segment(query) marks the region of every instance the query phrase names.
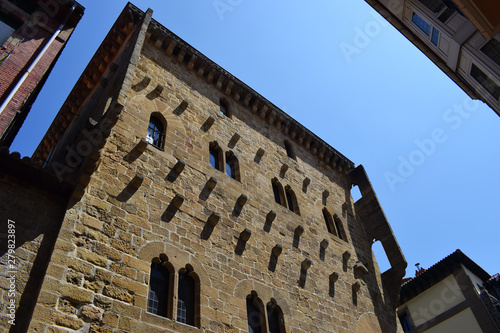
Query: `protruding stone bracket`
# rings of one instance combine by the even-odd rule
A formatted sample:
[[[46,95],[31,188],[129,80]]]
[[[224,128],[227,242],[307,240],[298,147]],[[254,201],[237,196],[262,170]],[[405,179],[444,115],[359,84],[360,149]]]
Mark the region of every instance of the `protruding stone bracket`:
[[[148,144],[146,140],[143,137],[136,146],[135,148],[137,152],[142,154],[145,151]]]
[[[293,245],[295,248],[299,248],[300,238],[304,231],[304,228],[300,225],[296,227],[294,231]]]
[[[236,202],[235,206],[233,210],[233,215],[235,216],[239,216],[241,213],[241,211],[246,203],[248,199],[246,195],[242,194],[243,195],[240,195],[236,201]]]
[[[352,286],[352,290],[357,293],[360,291],[361,285],[359,281],[356,281]]]
[[[217,184],[217,179],[213,178],[215,177],[210,177],[202,190],[199,196],[200,199],[205,201],[205,199],[206,201],[216,186]]]
[[[333,273],[329,275],[329,295],[332,297],[336,296],[335,295],[335,285],[339,278],[339,277],[338,273],[334,272]]]
[[[135,87],[137,91],[144,89],[149,85],[151,81],[151,77],[149,76],[145,76],[139,83],[134,86],[134,89]]]
[[[212,116],[211,116],[207,118],[205,122],[202,126],[201,129],[206,132],[211,128],[215,121],[215,118]]]
[[[218,213],[214,212],[209,216],[209,217],[203,229],[201,234],[201,238],[205,240],[209,238],[211,235],[215,227],[218,223],[220,219],[220,215]]]
[[[238,242],[235,249],[235,253],[241,256],[244,251],[247,243],[251,236],[251,231],[247,228],[245,228],[240,234],[238,240]]]
[[[302,260],[300,273],[299,286],[303,288],[304,288],[306,282],[307,276],[307,270],[311,267],[312,263],[311,259],[307,258],[303,261]]]
[[[269,232],[270,232],[272,225],[272,224],[275,219],[277,215],[272,209],[266,216],[266,220],[264,226],[264,231]]]
[[[306,177],[303,181],[302,191],[305,193],[307,193],[307,189],[310,184],[311,180],[310,178]]]
[[[124,202],[128,200],[139,188],[144,180],[144,179],[143,175],[138,174],[134,176],[134,177],[125,188],[117,197],[118,201]]]
[[[185,162],[180,160],[178,160],[174,165],[169,173],[166,178],[168,181],[173,182],[177,179],[180,174],[181,174],[185,167]]]
[[[134,191],[138,190],[138,189],[141,185],[144,180],[144,178],[142,175],[138,174],[134,176],[134,177],[128,185],[131,190]]]
[[[160,96],[164,89],[164,86],[160,84],[158,84],[153,92],[156,96]]]
[[[237,143],[241,137],[239,133],[235,133],[230,140],[228,144],[228,147],[233,148]]]
[[[170,222],[177,212],[184,201],[185,197],[177,193],[170,203],[166,210],[162,216],[162,221],[169,222]]]
[[[289,166],[285,163],[284,163],[281,168],[280,171],[280,177],[284,178],[286,173],[289,168]]]
[[[170,171],[167,176],[167,180],[170,182],[174,182],[179,176],[186,166],[186,162],[180,160],[176,162]]]
[[[188,102],[189,101],[183,100],[180,104],[173,112],[174,114],[179,116],[181,114],[186,110],[189,104]]]
[[[254,159],[255,162],[258,163],[259,163],[265,153],[265,150],[261,148],[259,148]]]
[[[327,249],[329,245],[329,241],[325,239],[323,239],[320,243],[320,260],[324,261],[325,259],[326,249]]]
[[[124,158],[124,160],[130,163],[131,163],[137,159],[146,149],[148,145],[147,141],[143,138],[137,143],[137,144]]]
[[[365,265],[360,261],[357,261],[353,268],[355,274],[356,274],[362,277],[363,276],[367,274],[369,272]]]
[[[275,271],[278,259],[278,258],[282,252],[283,248],[281,245],[278,244],[274,246],[271,252],[271,255],[269,264],[268,269],[273,272]]]

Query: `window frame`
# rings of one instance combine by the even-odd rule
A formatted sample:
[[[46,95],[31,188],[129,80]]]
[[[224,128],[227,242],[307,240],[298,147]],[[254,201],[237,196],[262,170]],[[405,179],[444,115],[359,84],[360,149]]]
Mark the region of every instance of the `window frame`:
[[[230,109],[226,100],[224,99],[220,99],[219,102],[219,114],[229,118],[231,118],[231,114]]]
[[[225,166],[223,153],[222,149],[218,144],[217,142],[213,141],[214,142],[210,142],[208,156],[209,154],[209,165],[213,168],[219,171],[224,172],[224,168]],[[212,160],[214,160],[215,164],[212,164]]]
[[[271,181],[273,192],[275,202],[286,208],[287,208],[287,206],[285,194],[283,186],[281,184],[277,178],[273,178]],[[276,199],[279,198],[279,201]]]
[[[157,112],[153,112],[150,116],[149,122],[148,123],[148,127],[146,135],[146,142],[152,146],[160,150],[164,150],[165,141],[167,126],[166,122],[161,114]],[[154,133],[159,133],[159,143],[155,143],[155,139],[154,136],[150,136],[150,129]],[[159,126],[157,125],[161,126],[161,130],[154,127]],[[154,122],[158,122],[158,124],[154,124]]]
[[[292,189],[288,184],[285,188],[285,194],[287,205],[289,210],[297,214],[298,215],[300,215],[300,211],[297,198],[294,191]]]
[[[487,74],[478,66],[472,62],[471,67],[469,73],[470,77],[486,91],[492,99],[493,98],[497,103],[500,99],[500,85]],[[484,82],[480,81],[478,77],[474,74],[473,75],[473,71],[477,73],[477,74],[481,74],[484,75],[484,80],[487,82]],[[488,86],[485,84],[489,83],[493,85],[492,86]]]
[[[283,312],[280,306],[277,305],[275,300],[271,298],[271,301],[267,303],[266,308],[266,313],[268,328],[268,333],[286,333]],[[276,331],[272,330],[271,325],[271,316],[277,320],[278,327],[278,331]]]
[[[239,160],[238,159],[235,154],[231,151],[227,151],[225,155],[225,172],[227,176],[238,181],[241,181],[240,174]]]
[[[146,310],[149,313],[160,316],[166,318],[172,318],[173,310],[174,281],[175,277],[174,269],[172,265],[167,261],[153,260],[150,266],[150,273],[148,287],[148,294]],[[159,270],[165,270],[163,272],[156,271],[161,274],[167,273],[168,284],[165,289],[166,291],[166,295],[163,295],[161,299],[163,304],[165,308],[165,311],[161,313],[158,313],[158,308],[156,314],[154,311],[150,311],[150,304],[152,288],[153,270],[155,266],[163,267]],[[155,296],[159,297],[154,290],[153,292]]]
[[[426,36],[421,39],[427,40],[428,42],[436,47],[440,46],[439,45],[441,33],[441,29],[436,26],[432,21],[427,19],[424,15],[416,11],[412,11],[411,20],[412,25],[417,28],[417,30],[421,36]],[[428,27],[428,32],[427,30]]]
[[[175,315],[176,322],[195,327],[199,327],[199,316],[200,300],[199,279],[197,275],[193,272],[192,268],[187,265],[189,267],[180,269],[178,273],[176,314]],[[179,312],[180,308],[179,305],[183,300],[184,290],[181,290],[181,283],[182,279],[181,276],[189,280],[192,285],[192,291],[190,296],[191,300],[191,308],[186,310],[186,321],[179,320]]]

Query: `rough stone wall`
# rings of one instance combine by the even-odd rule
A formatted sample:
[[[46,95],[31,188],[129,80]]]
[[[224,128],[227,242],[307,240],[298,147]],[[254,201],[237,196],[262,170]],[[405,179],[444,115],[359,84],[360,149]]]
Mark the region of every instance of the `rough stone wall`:
[[[3,168],[8,164],[18,169],[20,164],[36,172],[32,167],[28,167],[18,159],[5,154],[0,154],[0,260],[0,331],[7,331],[12,328],[11,332],[23,332],[26,328],[37,297],[51,253],[53,249],[58,230],[64,215],[66,206],[63,198],[50,190],[45,190],[25,179],[21,179]],[[44,303],[44,298],[40,298],[39,302]]]
[[[361,225],[354,216],[352,200],[349,193],[350,183],[347,177],[326,167],[299,147],[295,147],[296,160],[287,157],[283,144],[285,137],[240,105],[226,100],[232,116],[226,117],[219,112],[220,92],[165,56],[160,50],[146,43],[125,106],[103,148],[97,169],[92,175],[82,198],[70,204],[50,262],[30,328],[34,331],[57,332],[67,329],[96,332],[247,332],[246,298],[253,290],[265,305],[273,299],[283,312],[286,332],[358,332],[358,325],[378,331],[377,324],[387,332],[397,331],[392,305],[385,299],[380,284],[380,275]],[[199,280],[199,309],[198,328],[178,323],[174,319],[152,315],[146,311],[150,266],[155,258],[166,258],[175,271],[175,286],[181,269],[193,270]],[[209,166],[209,143],[216,141],[224,152],[232,151],[239,161],[241,182]],[[138,142],[146,136],[149,118],[152,112],[162,114],[167,125],[164,151],[149,145],[143,153],[137,153]],[[294,190],[300,211],[300,216],[275,202],[270,182],[273,178]],[[328,233],[322,213],[324,207],[339,217],[345,229],[346,241]],[[202,237],[207,221],[214,211],[221,216],[209,237]],[[252,233],[240,255],[236,253],[240,235],[246,228]],[[283,246],[274,269],[269,269],[272,250],[277,245]],[[306,258],[313,262],[301,287],[301,264]],[[173,180],[171,170],[179,160],[186,164],[182,172]],[[269,231],[264,230],[267,214],[272,210],[277,214]],[[299,225],[305,230],[294,246],[294,232]],[[206,184],[211,177],[218,182],[212,191],[206,191]],[[216,120],[210,128],[203,126],[209,116]],[[159,96],[153,92],[158,83],[165,87]],[[147,74],[152,81],[146,86],[139,84]],[[240,208],[237,203],[242,194],[248,199]],[[184,112],[179,106],[184,99],[190,104]],[[323,254],[319,253],[324,239],[329,243]],[[241,138],[233,145],[230,140],[236,132]],[[283,176],[280,171],[284,162],[290,167]],[[369,271],[354,268],[359,260]],[[260,159],[255,156],[260,148],[266,152]],[[172,209],[172,201],[182,202],[176,209]],[[306,177],[311,180],[308,187],[303,186]],[[325,189],[331,194],[323,199]]]

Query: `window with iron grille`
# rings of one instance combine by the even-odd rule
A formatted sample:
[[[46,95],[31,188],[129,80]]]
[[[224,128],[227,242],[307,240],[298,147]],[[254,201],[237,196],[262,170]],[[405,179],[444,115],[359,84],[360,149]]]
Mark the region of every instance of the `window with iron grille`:
[[[149,122],[148,130],[146,140],[149,143],[159,149],[163,149],[164,140],[165,134],[165,128],[161,120],[156,117],[152,115]]]

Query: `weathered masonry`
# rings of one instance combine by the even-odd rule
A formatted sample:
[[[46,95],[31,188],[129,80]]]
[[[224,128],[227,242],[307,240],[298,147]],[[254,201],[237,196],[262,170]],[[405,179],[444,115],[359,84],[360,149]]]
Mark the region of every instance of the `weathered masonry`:
[[[396,332],[401,330],[395,311],[406,262],[362,166],[357,166],[263,97],[152,19],[152,10],[144,12],[128,3],[73,89],[35,153],[31,162],[17,160],[4,152],[2,158],[58,180],[61,188],[56,199],[66,198],[64,211],[44,216],[53,219],[54,230],[36,229],[49,235],[33,235],[18,247],[20,251],[43,238],[45,246],[54,248],[45,261],[36,264],[44,275],[37,290],[30,291],[36,301],[28,324],[31,331],[160,332]],[[371,250],[373,241],[381,241],[393,268],[381,274]],[[349,190],[354,186],[359,186],[363,198],[354,203]],[[2,170],[11,182],[21,182],[22,174],[9,175],[9,170]],[[11,209],[9,218],[22,223],[25,217]],[[7,196],[17,189],[10,187],[2,196]],[[25,267],[26,275],[34,274],[32,267]]]

